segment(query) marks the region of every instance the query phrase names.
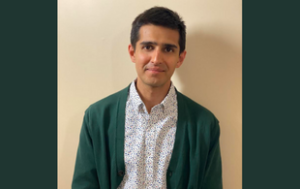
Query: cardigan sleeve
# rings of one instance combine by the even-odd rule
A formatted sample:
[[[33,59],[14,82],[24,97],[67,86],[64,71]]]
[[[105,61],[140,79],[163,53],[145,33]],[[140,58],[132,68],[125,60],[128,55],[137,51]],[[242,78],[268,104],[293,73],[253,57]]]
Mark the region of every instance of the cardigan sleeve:
[[[202,186],[201,189],[221,189],[223,188],[222,179],[222,168],[221,157],[219,139],[220,133],[220,129],[218,120],[214,120],[216,121],[212,124],[210,142],[210,148],[206,164],[205,170],[204,181]]]
[[[72,184],[72,189],[100,189],[99,182],[98,182],[96,166],[92,139],[89,128],[89,121],[88,110],[87,110],[84,117],[82,126],[80,134],[80,138],[79,143],[76,160],[75,167]]]

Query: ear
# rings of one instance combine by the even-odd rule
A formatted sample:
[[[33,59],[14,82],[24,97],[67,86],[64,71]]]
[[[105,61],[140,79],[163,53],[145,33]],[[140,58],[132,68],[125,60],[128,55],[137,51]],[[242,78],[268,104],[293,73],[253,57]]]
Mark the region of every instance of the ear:
[[[184,51],[179,55],[179,59],[177,63],[176,68],[179,68],[182,64],[186,56],[186,52],[187,54],[186,50]]]
[[[128,51],[132,62],[135,63],[135,51],[132,45],[130,43],[128,46]]]

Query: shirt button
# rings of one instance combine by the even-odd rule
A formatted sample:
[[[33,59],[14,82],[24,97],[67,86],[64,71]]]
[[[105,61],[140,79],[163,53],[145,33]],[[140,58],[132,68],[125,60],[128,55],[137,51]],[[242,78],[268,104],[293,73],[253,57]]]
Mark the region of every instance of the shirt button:
[[[120,170],[119,169],[118,174],[119,176],[123,176],[124,175],[124,171]]]

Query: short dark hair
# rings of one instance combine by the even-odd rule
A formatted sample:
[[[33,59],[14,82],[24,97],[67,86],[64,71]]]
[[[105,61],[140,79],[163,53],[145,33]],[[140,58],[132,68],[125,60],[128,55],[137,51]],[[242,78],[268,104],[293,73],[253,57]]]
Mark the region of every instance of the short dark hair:
[[[182,53],[185,49],[186,39],[186,27],[183,20],[182,19],[177,13],[167,8],[163,7],[154,7],[145,11],[136,17],[132,24],[131,34],[130,38],[131,42],[131,44],[135,50],[136,44],[136,43],[139,39],[139,32],[140,28],[144,25],[151,24],[159,26],[161,26],[175,30],[179,31],[179,42],[180,52],[178,53]]]

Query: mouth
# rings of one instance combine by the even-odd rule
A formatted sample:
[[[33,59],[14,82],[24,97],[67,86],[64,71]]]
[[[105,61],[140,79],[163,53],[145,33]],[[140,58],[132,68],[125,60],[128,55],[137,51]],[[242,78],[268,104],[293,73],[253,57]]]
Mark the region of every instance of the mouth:
[[[157,68],[149,68],[145,70],[152,73],[159,73],[166,72],[164,70]]]

